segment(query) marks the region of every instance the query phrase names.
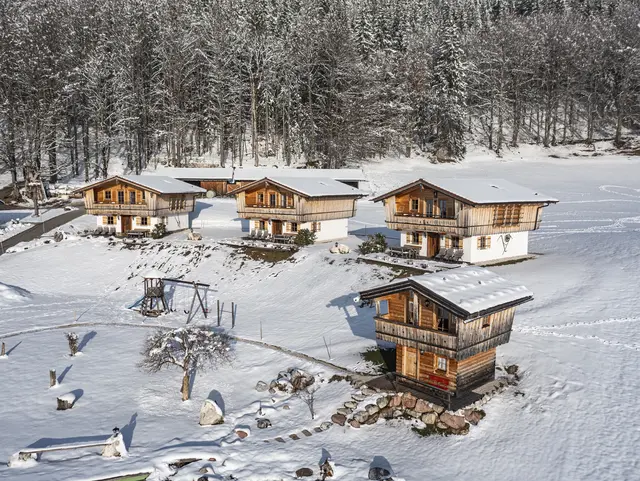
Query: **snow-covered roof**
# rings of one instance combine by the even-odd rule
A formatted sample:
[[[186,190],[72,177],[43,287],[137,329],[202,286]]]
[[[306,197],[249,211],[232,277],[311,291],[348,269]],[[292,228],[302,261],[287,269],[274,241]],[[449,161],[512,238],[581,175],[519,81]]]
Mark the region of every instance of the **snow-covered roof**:
[[[160,279],[165,278],[166,274],[156,269],[150,269],[148,270],[143,272],[140,276],[146,279]]]
[[[399,279],[385,286],[364,291],[361,296],[368,298],[376,297],[376,292],[381,291],[390,292],[403,290],[409,288],[414,288],[437,301],[441,300],[464,318],[471,318],[483,315],[531,300],[533,295],[525,286],[511,282],[496,273],[485,268],[474,266],[466,266],[445,271],[441,271],[403,279]]]
[[[152,175],[118,175],[86,185],[76,190],[76,192],[80,192],[101,184],[117,179],[132,183],[158,193],[163,194],[201,193],[206,193],[205,189],[168,176]]]
[[[264,182],[269,182],[296,192],[306,197],[348,196],[357,197],[361,197],[365,195],[362,191],[335,180],[328,178],[303,178],[276,176],[270,176],[248,184],[238,189],[234,190],[235,194],[252,188]]]
[[[185,180],[229,180],[233,178],[238,181],[254,181],[265,177],[278,176],[283,176],[293,178],[308,178],[321,177],[346,182],[366,181],[363,172],[359,169],[306,169],[261,167],[242,167],[235,168],[235,175],[232,168],[166,168],[158,170],[158,174]]]
[[[429,178],[429,180],[420,179],[374,198],[375,202],[417,186],[422,185],[438,190],[474,204],[524,203],[545,203],[550,202],[555,203],[559,200],[540,192],[502,179],[470,178],[445,178],[439,179]]]

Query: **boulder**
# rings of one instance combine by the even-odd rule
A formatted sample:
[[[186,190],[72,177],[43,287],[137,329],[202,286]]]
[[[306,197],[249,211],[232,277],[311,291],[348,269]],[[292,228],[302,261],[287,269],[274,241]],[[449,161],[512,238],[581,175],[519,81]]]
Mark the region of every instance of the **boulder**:
[[[269,386],[263,381],[258,381],[255,387],[255,390],[259,392],[266,392],[269,388]]]
[[[354,410],[344,407],[343,408],[339,408],[337,409],[337,413],[346,416],[352,413],[353,411]]]
[[[292,384],[288,379],[282,378],[277,381],[276,385],[276,389],[282,392],[290,393],[293,392],[294,388]]]
[[[244,439],[248,437],[249,433],[247,430],[243,429],[236,429],[235,432],[237,436],[241,439]]]
[[[442,414],[445,410],[446,409],[442,406],[437,404],[433,404],[432,407],[434,412],[435,412],[438,414]]]
[[[357,402],[353,401],[348,401],[344,403],[344,407],[352,410],[356,408],[357,408],[358,404]]]
[[[450,428],[454,430],[460,430],[464,428],[466,424],[465,417],[461,416],[454,415],[447,412],[440,415],[440,421]]]
[[[432,412],[434,411],[431,405],[426,401],[422,399],[418,399],[415,406],[414,410],[422,414]]]
[[[309,468],[304,467],[297,470],[295,473],[296,478],[309,477],[313,476],[313,470]]]
[[[414,396],[410,393],[405,393],[402,398],[402,406],[406,409],[414,409],[415,406],[417,401],[416,397]]]
[[[360,402],[366,399],[367,396],[363,395],[364,394],[354,393],[356,394],[352,394],[352,399],[357,402]]]
[[[371,396],[376,394],[376,392],[374,389],[370,388],[367,386],[363,386],[361,389],[362,394],[366,396]]]
[[[385,396],[378,398],[376,401],[377,406],[381,409],[382,409],[388,406],[389,404],[389,398]]]
[[[422,422],[428,425],[434,425],[438,420],[438,415],[434,412],[430,412],[432,413],[427,413],[423,414],[421,418]]]
[[[104,457],[125,457],[128,455],[125,443],[122,435],[116,427],[113,435],[108,439],[108,443],[103,448],[101,454]]]
[[[357,411],[353,416],[353,418],[361,424],[364,424],[367,420],[369,416],[367,412],[365,411]]]
[[[378,414],[380,418],[381,417],[385,419],[391,419],[394,417],[393,414],[393,409],[389,407],[385,407],[380,410]]]
[[[439,430],[444,431],[448,430],[448,426],[440,421],[437,421],[436,424],[436,426]]]
[[[201,407],[199,424],[203,426],[215,425],[224,423],[224,417],[221,409],[215,401],[211,399],[206,399]]]
[[[268,428],[272,426],[272,424],[269,419],[265,418],[261,418],[257,419],[257,427],[260,429],[264,429]]]
[[[365,406],[365,409],[369,415],[372,415],[378,413],[380,409],[376,404],[369,404]]]
[[[485,416],[483,412],[478,410],[476,410],[468,409],[464,411],[464,416],[465,420],[474,425],[477,425],[484,417]]]
[[[400,418],[404,416],[404,410],[401,408],[397,408],[393,409],[393,417],[396,418]]]
[[[340,426],[344,426],[346,422],[346,416],[342,414],[338,413],[336,413],[331,416],[331,421],[336,424]]]
[[[356,420],[355,419],[351,419],[349,422],[349,425],[354,428],[360,428],[361,424]]]
[[[380,414],[376,413],[370,416],[369,416],[365,423],[365,424],[369,425],[374,424],[378,421],[379,417],[379,415]]]
[[[320,429],[323,431],[325,431],[327,430],[331,427],[333,423],[326,421],[328,422],[324,422],[320,425]]]
[[[411,417],[416,419],[420,419],[422,415],[422,413],[420,413],[414,410],[408,409],[406,411],[405,409],[405,414]]]
[[[515,365],[510,365],[506,367],[506,370],[507,374],[511,375],[515,375],[518,371],[519,370],[519,366],[514,364]]]
[[[399,407],[402,403],[402,399],[403,397],[401,393],[397,393],[399,394],[396,394],[390,399],[389,404],[390,407]]]
[[[368,478],[370,480],[374,480],[378,481],[387,480],[391,477],[391,473],[388,469],[380,467],[372,467],[369,469]]]

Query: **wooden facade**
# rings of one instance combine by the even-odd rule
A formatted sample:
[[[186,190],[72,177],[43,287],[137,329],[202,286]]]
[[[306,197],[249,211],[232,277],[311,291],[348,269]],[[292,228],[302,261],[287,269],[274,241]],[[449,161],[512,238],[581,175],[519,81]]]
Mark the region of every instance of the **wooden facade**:
[[[452,395],[457,395],[495,377],[496,347],[509,341],[515,314],[515,305],[531,299],[527,296],[510,304],[501,305],[481,315],[463,315],[447,303],[441,301],[437,296],[413,288],[406,282],[362,292],[360,298],[374,302],[376,307],[375,326],[376,338],[396,345],[396,371],[403,376]]]
[[[246,190],[236,193],[237,211],[240,218],[247,219],[269,219],[301,223],[314,222],[354,217],[356,213],[356,200],[362,195],[326,196],[308,196],[267,180]]]

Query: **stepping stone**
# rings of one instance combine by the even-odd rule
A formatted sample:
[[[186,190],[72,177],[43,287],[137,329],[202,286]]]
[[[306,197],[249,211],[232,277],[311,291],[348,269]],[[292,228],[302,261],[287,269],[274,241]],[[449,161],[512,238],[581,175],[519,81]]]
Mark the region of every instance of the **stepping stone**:
[[[278,437],[274,439],[274,441],[282,443],[285,443],[285,440],[283,438],[279,437]]]
[[[324,431],[319,427],[315,427],[314,430],[316,433],[320,433]]]
[[[292,434],[288,436],[293,440],[298,440],[300,439],[298,435],[296,434]]]
[[[308,430],[304,429],[306,430],[302,430],[302,434],[303,434],[308,437],[312,436],[312,433]]]
[[[362,394],[358,394],[356,393],[351,396],[354,401],[360,402],[366,399],[367,396],[366,396]],[[348,407],[347,405],[346,407]]]

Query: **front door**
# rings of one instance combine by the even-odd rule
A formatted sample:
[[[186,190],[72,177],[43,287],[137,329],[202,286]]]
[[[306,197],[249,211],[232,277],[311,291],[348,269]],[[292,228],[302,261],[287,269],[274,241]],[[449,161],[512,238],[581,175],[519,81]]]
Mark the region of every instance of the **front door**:
[[[132,224],[131,216],[121,216],[121,223],[122,233],[126,233],[131,230]]]
[[[277,235],[282,234],[283,230],[282,225],[282,221],[277,220],[273,220],[272,223],[272,233],[273,235]]]
[[[435,256],[438,252],[439,246],[439,238],[440,238],[439,234],[433,234],[429,233],[427,240],[427,257],[431,258]]]
[[[403,374],[410,378],[417,378],[416,351],[414,348],[410,348],[405,346],[404,350]]]

